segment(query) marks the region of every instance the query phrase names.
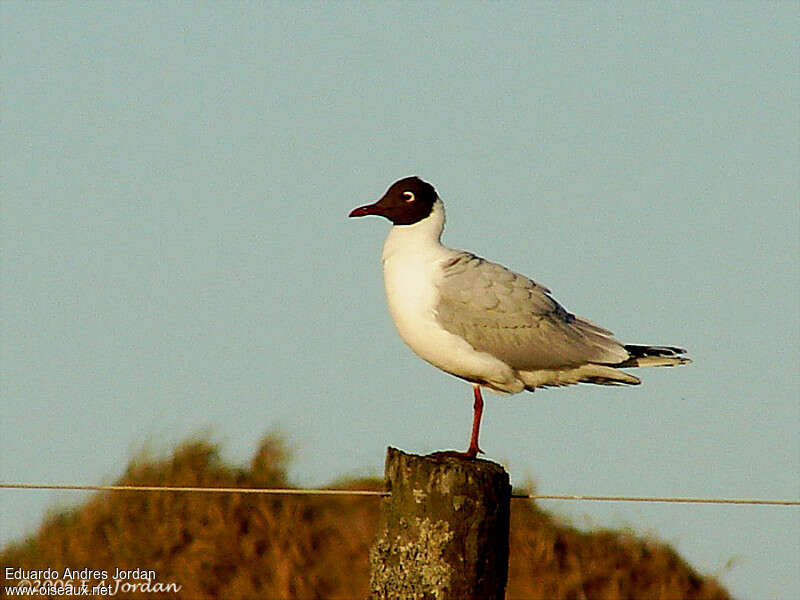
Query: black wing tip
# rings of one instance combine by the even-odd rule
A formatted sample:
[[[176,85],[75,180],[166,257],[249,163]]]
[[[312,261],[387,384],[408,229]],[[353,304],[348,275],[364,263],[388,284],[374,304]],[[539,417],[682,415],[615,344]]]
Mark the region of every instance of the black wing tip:
[[[658,357],[680,357],[681,354],[686,354],[687,350],[679,347],[667,346],[649,346],[632,344],[624,345],[625,350],[629,353],[631,358]]]

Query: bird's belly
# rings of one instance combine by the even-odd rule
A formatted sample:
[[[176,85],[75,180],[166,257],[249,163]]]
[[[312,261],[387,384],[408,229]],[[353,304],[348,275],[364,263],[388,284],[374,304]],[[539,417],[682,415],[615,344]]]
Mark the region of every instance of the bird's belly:
[[[404,264],[386,262],[384,271],[387,301],[391,315],[400,336],[418,356],[444,371],[469,381],[482,383],[498,391],[515,393],[521,391],[524,385],[510,366],[489,354],[475,350],[466,340],[443,329],[436,320],[436,308],[439,298],[435,282],[435,273],[426,270],[432,267],[421,261],[408,261]]]

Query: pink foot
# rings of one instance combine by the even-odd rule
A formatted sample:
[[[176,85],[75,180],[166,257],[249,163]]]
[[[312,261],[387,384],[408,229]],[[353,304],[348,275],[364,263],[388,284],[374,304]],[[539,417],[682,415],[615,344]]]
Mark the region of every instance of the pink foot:
[[[434,453],[428,456],[436,458],[450,458],[475,459],[479,453],[484,453],[479,447],[478,441],[480,425],[483,408],[483,401],[479,385],[473,384],[474,399],[473,412],[473,424],[469,447],[466,452],[451,451],[443,451]]]

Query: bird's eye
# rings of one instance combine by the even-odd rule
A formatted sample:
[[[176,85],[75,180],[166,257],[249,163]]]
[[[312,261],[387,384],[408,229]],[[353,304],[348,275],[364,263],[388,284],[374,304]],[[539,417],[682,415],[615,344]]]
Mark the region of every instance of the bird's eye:
[[[405,198],[407,203],[411,203],[415,200],[415,196],[413,192],[409,191],[406,191],[402,194]]]

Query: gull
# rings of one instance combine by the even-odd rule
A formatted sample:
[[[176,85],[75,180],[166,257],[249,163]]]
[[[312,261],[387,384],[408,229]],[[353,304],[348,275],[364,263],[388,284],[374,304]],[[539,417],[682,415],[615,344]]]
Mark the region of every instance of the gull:
[[[481,387],[504,395],[543,388],[583,383],[606,385],[639,385],[640,379],[620,369],[626,367],[676,366],[691,362],[679,347],[624,344],[617,341],[611,332],[569,312],[553,298],[549,289],[518,273],[468,252],[449,248],[440,242],[445,222],[444,205],[433,186],[413,175],[396,181],[377,202],[353,209],[348,217],[375,215],[386,217],[393,225],[383,245],[382,260],[386,297],[390,313],[400,336],[417,355],[432,365],[471,384],[473,389],[473,422],[468,451],[443,453],[471,459],[483,452],[478,443],[483,406]]]

